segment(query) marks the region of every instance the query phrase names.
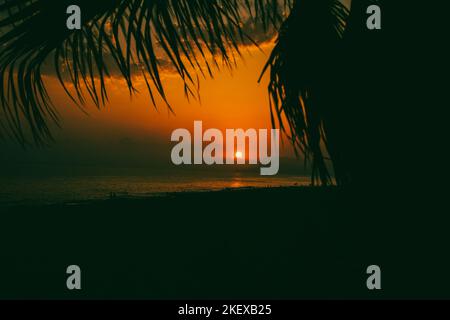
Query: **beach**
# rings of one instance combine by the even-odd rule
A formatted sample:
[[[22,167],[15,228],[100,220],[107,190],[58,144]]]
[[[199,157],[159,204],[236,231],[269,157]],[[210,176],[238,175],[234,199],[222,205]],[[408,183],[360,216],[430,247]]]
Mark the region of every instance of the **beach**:
[[[359,298],[416,297],[427,293],[427,286],[434,288],[433,295],[440,296],[447,291],[436,291],[436,283],[426,281],[409,286],[411,274],[418,268],[423,272],[429,261],[412,265],[408,263],[410,255],[406,250],[399,251],[399,244],[389,232],[390,228],[385,228],[382,237],[372,236],[386,220],[380,215],[378,221],[372,218],[377,206],[368,206],[361,211],[362,200],[355,201],[352,193],[335,188],[286,187],[225,190],[212,192],[179,192],[157,197],[121,198],[39,206],[11,206],[2,209],[0,239],[2,259],[0,270],[2,277],[2,298],[66,298],[107,299],[111,298],[172,299],[222,298],[233,299]],[[375,262],[388,271],[382,276],[389,289],[378,295],[368,291],[365,284],[366,268]],[[71,264],[79,265],[83,275],[83,289],[75,293],[65,289],[66,269]],[[391,217],[389,222],[394,230],[398,222]]]

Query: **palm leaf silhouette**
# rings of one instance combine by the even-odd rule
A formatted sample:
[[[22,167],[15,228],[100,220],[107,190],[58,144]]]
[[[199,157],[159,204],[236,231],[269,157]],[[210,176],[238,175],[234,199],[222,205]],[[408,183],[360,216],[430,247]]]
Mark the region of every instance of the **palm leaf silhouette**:
[[[329,102],[320,98],[328,85],[323,82],[339,61],[333,58],[334,51],[339,51],[340,39],[344,31],[348,10],[337,0],[107,0],[101,1],[75,0],[0,0],[0,79],[3,89],[0,93],[1,114],[0,123],[0,135],[12,137],[23,145],[28,145],[30,135],[39,146],[52,138],[47,119],[58,124],[58,116],[47,92],[42,76],[44,63],[50,60],[62,86],[73,101],[82,106],[88,97],[100,108],[108,99],[106,80],[114,67],[125,80],[130,93],[134,93],[133,74],[140,73],[144,78],[152,100],[155,105],[155,93],[161,96],[171,110],[160,75],[162,66],[157,51],[163,52],[184,82],[186,95],[196,95],[199,76],[191,71],[196,68],[201,76],[210,75],[222,65],[232,67],[240,51],[238,45],[254,41],[244,31],[243,25],[250,19],[267,29],[271,24],[280,30],[276,46],[263,72],[270,70],[270,92],[273,124],[290,133],[293,144],[313,162],[313,181],[319,180],[323,184],[331,183],[331,176],[325,163],[328,140],[326,132],[326,110]],[[82,7],[83,23],[82,31],[71,31],[65,28],[65,8],[74,4]]]
[[[291,134],[291,140],[295,147],[306,155],[306,160],[310,156],[312,160],[313,183],[319,181],[323,184],[331,184],[331,176],[325,163],[327,143],[324,125],[327,109],[331,107],[325,99],[328,92],[328,78],[336,73],[335,65],[342,62],[336,57],[339,51],[347,17],[349,13],[347,8],[340,2],[336,0],[326,0],[320,1],[308,0],[296,1],[290,15],[281,27],[276,45],[269,60],[264,69],[263,74],[270,68],[270,77],[269,92],[271,99],[272,122]],[[288,128],[284,127],[284,117],[285,116]]]
[[[0,4],[0,81],[3,86],[0,97],[3,113],[1,120],[2,135],[8,134],[24,145],[28,142],[27,136],[30,132],[36,144],[41,144],[52,137],[46,121],[48,117],[57,122],[58,116],[46,90],[42,77],[42,67],[45,60],[52,59],[54,69],[66,93],[77,103],[84,104],[86,93],[98,107],[108,99],[105,80],[110,74],[106,56],[112,57],[114,66],[126,81],[130,92],[134,91],[132,71],[137,68],[145,78],[153,103],[155,90],[168,104],[160,74],[161,65],[156,52],[157,48],[162,50],[185,83],[186,94],[194,94],[196,79],[188,67],[198,68],[200,72],[212,74],[213,67],[219,67],[219,61],[230,66],[239,52],[239,44],[251,40],[242,30],[243,21],[251,16],[265,26],[280,22],[283,11],[289,7],[290,0],[163,0],[116,0],[96,1],[80,0],[76,1],[26,0],[2,0]],[[70,31],[65,27],[66,7],[76,4],[82,8],[83,28],[79,31]],[[67,83],[73,85],[75,94],[68,89]],[[206,71],[202,70],[201,65],[206,66]]]

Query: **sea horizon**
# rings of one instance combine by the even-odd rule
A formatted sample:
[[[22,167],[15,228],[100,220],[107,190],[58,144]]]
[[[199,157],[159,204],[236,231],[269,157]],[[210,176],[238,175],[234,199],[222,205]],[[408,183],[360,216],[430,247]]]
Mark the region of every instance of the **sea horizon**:
[[[302,173],[284,173],[274,176],[260,176],[258,168],[251,166],[240,166],[225,167],[219,171],[215,168],[198,168],[186,170],[180,167],[171,171],[162,169],[157,171],[146,168],[105,168],[99,171],[91,167],[67,167],[50,170],[47,166],[41,166],[41,170],[37,171],[33,168],[19,172],[11,172],[0,177],[0,183],[2,187],[0,191],[0,205],[42,205],[108,199],[112,197],[143,197],[178,192],[198,192],[217,191],[229,189],[286,187],[295,186],[310,186],[310,176]]]

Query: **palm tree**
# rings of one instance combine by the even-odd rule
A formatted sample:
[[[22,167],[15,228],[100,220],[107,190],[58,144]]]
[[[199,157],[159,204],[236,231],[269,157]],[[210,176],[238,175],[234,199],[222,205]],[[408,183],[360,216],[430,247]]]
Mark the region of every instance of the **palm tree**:
[[[293,144],[304,154],[312,156],[313,178],[313,184],[318,179],[323,184],[331,184],[331,177],[325,161],[325,153],[329,151],[329,155],[334,161],[335,175],[338,183],[342,185],[345,181],[345,174],[341,171],[337,145],[332,139],[334,134],[328,135],[332,119],[328,115],[330,110],[336,106],[336,96],[330,99],[331,90],[340,75],[337,66],[342,62],[338,56],[342,49],[342,41],[348,10],[339,1],[327,0],[323,1],[305,0],[295,2],[290,14],[281,27],[276,45],[266,66],[271,68],[271,78],[269,90],[272,100],[272,113],[277,115],[278,123],[284,129],[282,115],[286,117]]]
[[[97,1],[81,0],[77,1],[25,0],[2,0],[0,4],[0,26],[2,33],[0,37],[0,80],[4,89],[0,95],[1,104],[3,108],[2,123],[2,133],[11,135],[24,145],[30,132],[36,144],[41,144],[52,137],[45,119],[57,120],[57,115],[42,81],[42,70],[44,62],[52,60],[55,71],[64,89],[75,102],[82,104],[86,101],[82,87],[98,107],[108,99],[105,81],[111,67],[117,68],[127,83],[129,90],[133,92],[133,70],[137,65],[146,79],[152,99],[154,90],[166,101],[164,88],[160,78],[160,62],[157,56],[157,50],[162,50],[185,83],[186,92],[192,92],[195,78],[187,66],[199,67],[201,63],[206,66],[206,72],[212,73],[211,56],[213,65],[219,65],[219,59],[228,64],[232,63],[238,50],[238,43],[249,40],[242,30],[245,13],[252,15],[265,25],[279,21],[282,7],[278,1],[266,0],[239,1],[235,0],[115,0]],[[71,31],[66,28],[66,7],[76,4],[82,8],[83,28],[79,31]],[[75,95],[68,90],[67,83],[71,83],[75,88]],[[106,60],[111,56],[114,63],[107,65]]]
[[[353,34],[351,23],[362,19],[360,10],[352,11],[347,29],[348,9],[338,0],[110,0],[99,1],[78,0],[0,0],[0,81],[4,89],[0,92],[1,115],[0,122],[0,136],[9,136],[24,145],[28,144],[30,135],[37,145],[53,139],[46,119],[58,122],[58,116],[47,92],[42,77],[44,64],[50,60],[63,88],[72,100],[82,107],[87,96],[99,107],[108,101],[105,79],[110,75],[111,68],[116,68],[126,81],[130,93],[134,93],[133,76],[137,71],[144,77],[153,103],[155,94],[160,95],[170,109],[160,76],[161,62],[158,51],[162,51],[184,82],[186,95],[196,95],[198,75],[211,75],[222,63],[231,68],[240,53],[239,45],[253,40],[244,31],[243,25],[250,19],[268,30],[271,25],[279,31],[276,46],[263,72],[270,71],[269,89],[273,124],[281,127],[290,137],[296,149],[312,160],[313,180],[328,186],[332,181],[327,159],[331,159],[337,184],[345,185],[352,179],[351,161],[353,144],[346,144],[345,111],[338,108],[346,95],[342,94],[341,78],[346,73],[346,42],[341,39]],[[65,9],[74,3],[82,7],[83,23],[82,31],[71,31],[65,28]],[[370,0],[353,0],[353,6],[360,9]],[[75,88],[71,92],[68,82]],[[191,69],[198,69],[197,75]]]

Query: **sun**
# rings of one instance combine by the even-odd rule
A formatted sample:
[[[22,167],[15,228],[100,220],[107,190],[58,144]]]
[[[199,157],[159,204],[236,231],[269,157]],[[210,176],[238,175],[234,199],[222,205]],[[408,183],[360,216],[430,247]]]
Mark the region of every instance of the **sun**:
[[[238,159],[242,159],[243,157],[243,153],[241,151],[237,151],[239,152],[236,152],[235,157]]]

